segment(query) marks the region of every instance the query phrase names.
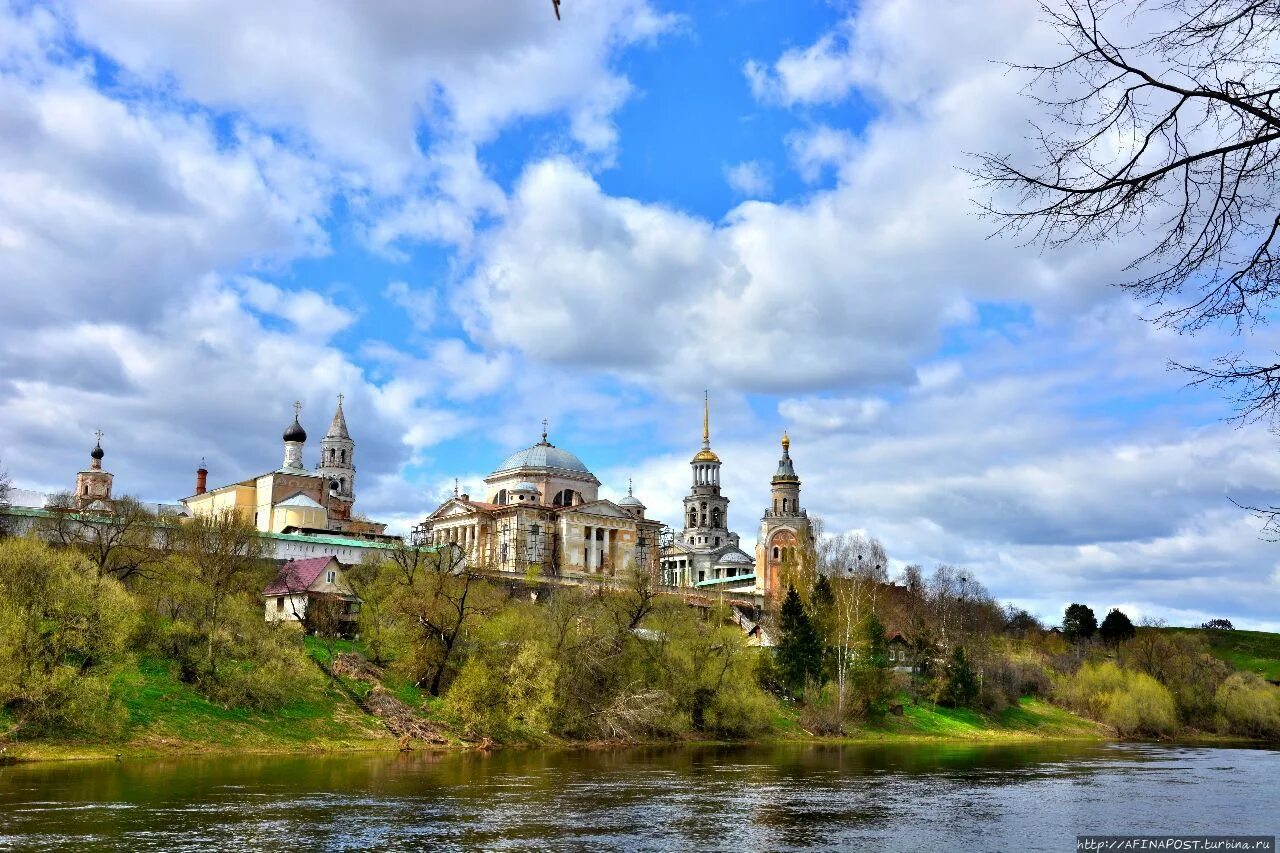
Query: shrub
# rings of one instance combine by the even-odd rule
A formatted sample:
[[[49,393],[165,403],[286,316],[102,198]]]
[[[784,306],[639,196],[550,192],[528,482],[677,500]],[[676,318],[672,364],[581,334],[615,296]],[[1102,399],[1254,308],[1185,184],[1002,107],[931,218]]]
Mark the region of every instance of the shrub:
[[[1173,697],[1165,687],[1146,673],[1122,669],[1114,663],[1108,661],[1097,664],[1086,664],[1061,682],[1057,693],[1059,701],[1077,711],[1114,727],[1121,734],[1127,736],[1140,735],[1159,736],[1171,733],[1177,729],[1177,713]]]
[[[99,577],[95,568],[74,551],[54,549],[30,537],[0,541],[0,708],[11,708],[20,726],[34,732],[109,737],[119,732],[124,722],[123,710],[109,688],[113,678],[125,661],[128,641],[136,622],[136,606],[132,596],[112,576]]]
[[[1214,697],[1219,712],[1218,723],[1219,730],[1225,733],[1261,738],[1280,738],[1280,689],[1270,685],[1254,673],[1237,672],[1225,679]]]
[[[1177,728],[1177,715],[1174,701],[1168,690],[1154,679],[1143,673],[1126,673],[1126,682],[1123,689],[1114,691],[1106,695],[1102,720],[1113,727],[1123,736],[1143,735],[1161,736],[1173,733]]]

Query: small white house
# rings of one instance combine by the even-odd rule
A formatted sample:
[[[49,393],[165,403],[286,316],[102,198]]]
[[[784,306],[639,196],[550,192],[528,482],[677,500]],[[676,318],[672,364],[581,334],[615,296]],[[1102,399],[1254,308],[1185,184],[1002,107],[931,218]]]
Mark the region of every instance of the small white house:
[[[344,616],[351,621],[355,620],[361,601],[349,584],[338,560],[333,555],[291,561],[282,566],[273,580],[262,593],[265,601],[265,619],[269,622],[303,622],[310,602],[322,596],[334,596],[344,601]]]

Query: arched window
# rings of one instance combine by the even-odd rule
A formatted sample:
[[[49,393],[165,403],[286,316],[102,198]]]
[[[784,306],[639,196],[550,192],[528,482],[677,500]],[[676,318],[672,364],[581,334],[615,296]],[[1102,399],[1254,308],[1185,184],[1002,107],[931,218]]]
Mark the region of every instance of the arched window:
[[[345,494],[347,490],[347,482],[345,477],[339,479],[341,493]]]
[[[574,490],[570,489],[564,489],[556,494],[553,500],[553,506],[562,507],[566,507],[576,505],[578,496]]]
[[[340,451],[340,461],[345,464],[347,460],[346,457],[346,450],[344,449]]]
[[[788,509],[788,501],[785,497],[782,500],[782,511],[785,513]]]
[[[713,509],[711,514],[712,522],[712,527],[717,529],[722,526],[721,522],[722,520],[721,511],[718,507]]]
[[[504,488],[498,491],[495,500],[496,504],[503,505],[507,503],[507,492]]]
[[[774,546],[772,550],[772,554],[774,559],[776,560],[780,558],[780,549],[778,546]]]
[[[698,526],[697,522],[698,520],[698,516],[696,508],[691,508],[689,512],[689,526],[694,527]]]

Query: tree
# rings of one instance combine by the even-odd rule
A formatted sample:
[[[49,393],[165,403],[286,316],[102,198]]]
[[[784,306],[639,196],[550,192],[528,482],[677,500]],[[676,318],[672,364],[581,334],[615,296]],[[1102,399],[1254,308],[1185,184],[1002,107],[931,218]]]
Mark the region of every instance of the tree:
[[[839,623],[836,601],[831,582],[825,575],[819,575],[812,590],[809,607],[811,621],[823,650],[823,675],[824,681],[837,671],[836,648],[838,643]]]
[[[73,495],[64,492],[53,496],[49,502],[50,514],[37,522],[37,532],[46,539],[80,551],[93,563],[99,575],[113,577],[124,583],[154,570],[163,562],[178,525],[160,518],[134,497],[124,496],[113,500],[109,511],[100,513],[80,511]]]
[[[1132,639],[1136,634],[1136,629],[1129,617],[1117,608],[1112,608],[1108,613],[1099,629],[1098,633],[1105,642],[1112,646],[1117,646],[1122,642]]]
[[[784,683],[793,696],[799,696],[810,679],[818,678],[822,670],[822,649],[821,642],[794,586],[789,586],[780,611],[780,634],[776,652]]]
[[[1018,608],[1010,604],[1005,607],[1005,617],[1004,628],[1005,632],[1019,639],[1024,639],[1031,635],[1035,635],[1043,631],[1043,625],[1036,617],[1024,609]]]
[[[98,575],[79,553],[55,548],[28,536],[0,541],[0,708],[9,710],[21,727],[32,730],[52,730],[71,735],[111,735],[124,724],[125,710],[111,694],[111,683],[122,662],[138,615],[132,598],[114,578]]]
[[[1064,47],[1064,54],[1019,69],[1029,74],[1028,93],[1046,114],[1031,130],[1038,161],[1024,166],[1005,154],[982,154],[975,171],[998,194],[1009,189],[1016,200],[991,199],[983,206],[1001,221],[1001,230],[1028,233],[1045,244],[1104,243],[1139,231],[1153,236],[1127,268],[1130,278],[1120,283],[1145,303],[1159,308],[1153,321],[1191,334],[1223,323],[1245,333],[1266,320],[1280,291],[1280,72],[1276,54],[1280,20],[1274,4],[1257,0],[1054,0],[1042,6]],[[1174,365],[1189,370],[1194,382],[1220,387],[1234,398],[1240,419],[1280,416],[1280,363],[1274,353],[1257,363],[1243,353],[1226,353],[1206,367]]]
[[[1234,626],[1229,619],[1212,619],[1202,624],[1201,628],[1213,630],[1225,630],[1227,631],[1234,630]]]
[[[1097,621],[1094,613],[1091,608],[1083,604],[1073,603],[1066,608],[1063,623],[1063,633],[1069,641],[1089,640],[1097,630]]]
[[[863,716],[874,716],[882,712],[885,704],[892,692],[891,673],[884,627],[874,613],[866,621],[863,627],[863,644],[854,666],[853,678],[860,704],[860,710]]]
[[[342,636],[347,625],[346,616],[347,602],[339,596],[330,594],[321,594],[310,598],[303,622],[305,630],[317,638],[324,646],[328,662],[327,668],[331,685],[336,679],[334,671],[334,655],[337,640]]]
[[[179,527],[162,577],[146,577],[144,587],[156,612],[164,621],[162,629],[169,652],[181,662],[184,678],[190,681],[217,682],[221,658],[235,645],[233,628],[239,620],[242,605],[260,592],[266,571],[265,546],[255,527],[233,509],[216,513],[199,515]]]
[[[411,639],[408,654],[401,662],[418,685],[427,687],[431,695],[440,695],[445,676],[454,662],[454,655],[465,630],[481,617],[497,610],[500,603],[498,592],[484,579],[481,568],[470,561],[463,550],[451,544],[437,547],[416,549],[417,554],[404,553],[404,580],[396,593],[394,606],[400,621],[407,629]]]
[[[947,667],[947,676],[941,699],[943,704],[950,707],[967,707],[973,704],[979,693],[979,686],[968,660],[964,646],[956,646]]]

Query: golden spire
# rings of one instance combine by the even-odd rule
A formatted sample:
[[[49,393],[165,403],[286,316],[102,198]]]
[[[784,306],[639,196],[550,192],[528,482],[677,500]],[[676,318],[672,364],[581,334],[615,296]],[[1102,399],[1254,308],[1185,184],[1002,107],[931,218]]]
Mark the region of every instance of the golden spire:
[[[704,391],[704,420],[702,441],[704,449],[709,448],[709,392]]]
[[[790,441],[787,431],[784,428],[784,433],[781,442],[784,454],[789,451]]]
[[[704,390],[704,418],[702,448],[694,458],[694,462],[720,462],[718,456],[710,449],[709,432],[709,393]]]

